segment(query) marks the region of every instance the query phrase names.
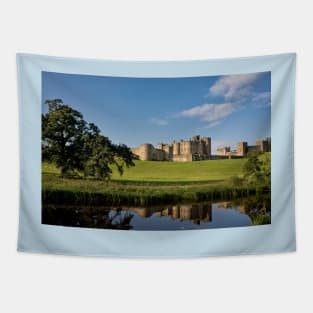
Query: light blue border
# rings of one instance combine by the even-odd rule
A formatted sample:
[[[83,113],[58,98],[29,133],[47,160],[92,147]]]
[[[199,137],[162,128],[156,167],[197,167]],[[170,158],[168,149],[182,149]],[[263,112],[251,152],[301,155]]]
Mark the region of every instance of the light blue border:
[[[17,54],[20,142],[20,197],[19,220],[18,251],[74,255],[122,257],[151,257],[155,258],[219,256],[247,254],[261,254],[296,251],[295,230],[294,167],[294,146],[293,142],[296,54],[287,54],[253,57],[191,61],[111,61],[56,57],[25,54]],[[109,76],[144,77],[176,77],[209,76],[272,71],[272,118],[271,122],[272,142],[272,224],[262,226],[199,230],[177,231],[124,231],[41,225],[41,71]]]

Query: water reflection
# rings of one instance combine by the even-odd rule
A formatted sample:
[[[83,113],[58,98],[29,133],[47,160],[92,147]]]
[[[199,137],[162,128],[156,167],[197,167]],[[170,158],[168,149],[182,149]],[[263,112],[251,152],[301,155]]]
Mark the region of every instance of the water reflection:
[[[134,212],[139,216],[143,218],[150,218],[153,216],[161,218],[162,217],[169,217],[173,220],[185,221],[186,220],[199,225],[202,222],[207,222],[212,220],[212,203],[201,203],[197,204],[193,204],[177,205],[166,207],[163,206],[159,207],[148,207],[128,208],[124,209],[129,211]]]
[[[125,212],[120,208],[115,209],[99,207],[81,207],[46,205],[42,207],[42,223],[47,224],[78,227],[100,228],[119,229],[123,229],[127,230],[132,228],[131,223],[130,223],[134,215],[129,212]]]
[[[42,211],[42,223],[45,224],[80,227],[99,228],[130,230],[174,230],[201,229],[248,226],[253,225],[270,224],[271,218],[270,198],[263,197],[261,198],[246,198],[233,201],[228,201],[212,203],[211,202],[191,204],[180,204],[164,206],[142,207],[87,207],[48,205],[44,205]]]

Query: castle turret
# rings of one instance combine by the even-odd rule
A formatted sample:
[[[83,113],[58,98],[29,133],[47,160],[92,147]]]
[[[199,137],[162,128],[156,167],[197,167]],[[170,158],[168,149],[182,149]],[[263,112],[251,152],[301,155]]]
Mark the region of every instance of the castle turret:
[[[243,157],[247,155],[248,151],[248,147],[247,142],[241,142],[237,144],[237,155],[239,156],[243,156]]]
[[[256,141],[256,145],[259,152],[264,153],[264,152],[268,152],[270,151],[269,147],[269,143],[268,139],[264,140],[260,140]]]
[[[142,144],[140,147],[139,151],[140,155],[139,155],[141,160],[151,160],[152,158],[152,150],[153,146],[152,145],[147,143],[148,144]]]
[[[157,145],[157,149],[159,149],[163,150],[165,146],[166,145],[162,143],[158,143]]]
[[[209,137],[203,137],[202,140],[204,142],[203,153],[208,155],[209,157],[211,154],[211,138]]]
[[[180,146],[180,153],[183,154],[190,154],[191,152],[191,141],[181,141]]]
[[[199,142],[200,140],[200,135],[197,135],[192,137],[192,141]]]
[[[173,155],[179,155],[180,153],[180,142],[173,142]]]

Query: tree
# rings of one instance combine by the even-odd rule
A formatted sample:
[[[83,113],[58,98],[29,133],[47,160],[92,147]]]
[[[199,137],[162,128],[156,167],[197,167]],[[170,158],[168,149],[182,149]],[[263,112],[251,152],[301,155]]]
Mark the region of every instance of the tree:
[[[135,165],[133,161],[133,155],[130,149],[125,145],[114,145],[108,138],[99,134],[88,141],[90,152],[90,156],[87,160],[85,166],[85,175],[95,176],[96,178],[105,179],[110,179],[112,173],[112,169],[110,165],[115,165],[121,176],[124,171],[124,167],[129,167]]]
[[[52,100],[48,100],[45,102],[48,106],[48,113],[42,116],[42,151],[43,159],[53,162],[61,169],[61,175],[65,174],[69,171],[74,169],[83,170],[84,156],[81,152],[84,146],[84,136],[86,128],[86,124],[81,113],[64,104],[61,99],[56,99]]]
[[[258,183],[261,176],[261,163],[258,157],[258,153],[249,153],[248,156],[248,158],[246,162],[243,167],[244,173],[244,177],[247,182],[251,184],[256,184]]]
[[[262,155],[261,164],[262,179],[264,184],[268,186],[272,185],[271,184],[271,153],[269,152]]]
[[[261,155],[257,153],[249,153],[248,158],[243,168],[244,174],[244,178],[248,184],[261,185],[265,186],[269,186],[271,181],[271,155],[270,153],[266,153]]]
[[[42,155],[43,159],[54,163],[60,168],[62,176],[70,171],[75,170],[83,171],[86,176],[93,176],[103,179],[110,179],[112,172],[111,165],[115,165],[122,176],[125,167],[134,166],[132,151],[127,146],[122,144],[116,145],[111,142],[108,137],[101,135],[100,129],[94,124],[85,122],[81,113],[64,104],[61,99],[55,99],[44,102],[48,105],[48,113],[42,115]]]
[[[124,167],[128,167],[133,166],[135,165],[133,161],[134,157],[135,157],[129,147],[124,144],[121,144],[114,146],[113,152],[115,157],[114,160],[115,164],[117,167],[120,174],[121,175],[123,174],[124,168]]]

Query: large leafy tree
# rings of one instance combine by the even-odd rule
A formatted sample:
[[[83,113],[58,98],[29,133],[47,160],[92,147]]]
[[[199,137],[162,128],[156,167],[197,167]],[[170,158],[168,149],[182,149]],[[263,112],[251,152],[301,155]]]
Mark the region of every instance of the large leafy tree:
[[[61,169],[61,176],[72,170],[78,170],[83,171],[86,176],[94,176],[100,179],[110,179],[112,172],[111,165],[115,165],[122,176],[125,167],[134,166],[133,155],[130,149],[125,145],[116,145],[111,142],[108,137],[102,136],[100,130],[95,124],[91,123],[87,124],[84,120],[82,114],[66,105],[59,99],[45,101],[48,106],[48,113],[42,116],[42,141],[43,139],[42,150],[43,158],[56,164]]]
[[[56,164],[61,169],[61,175],[63,175],[69,171],[75,169],[82,170],[84,165],[84,155],[81,153],[84,147],[84,136],[86,129],[86,124],[81,113],[64,104],[61,99],[56,99],[52,100],[48,100],[45,102],[48,106],[48,113],[43,115],[42,116],[42,152],[43,158]]]

